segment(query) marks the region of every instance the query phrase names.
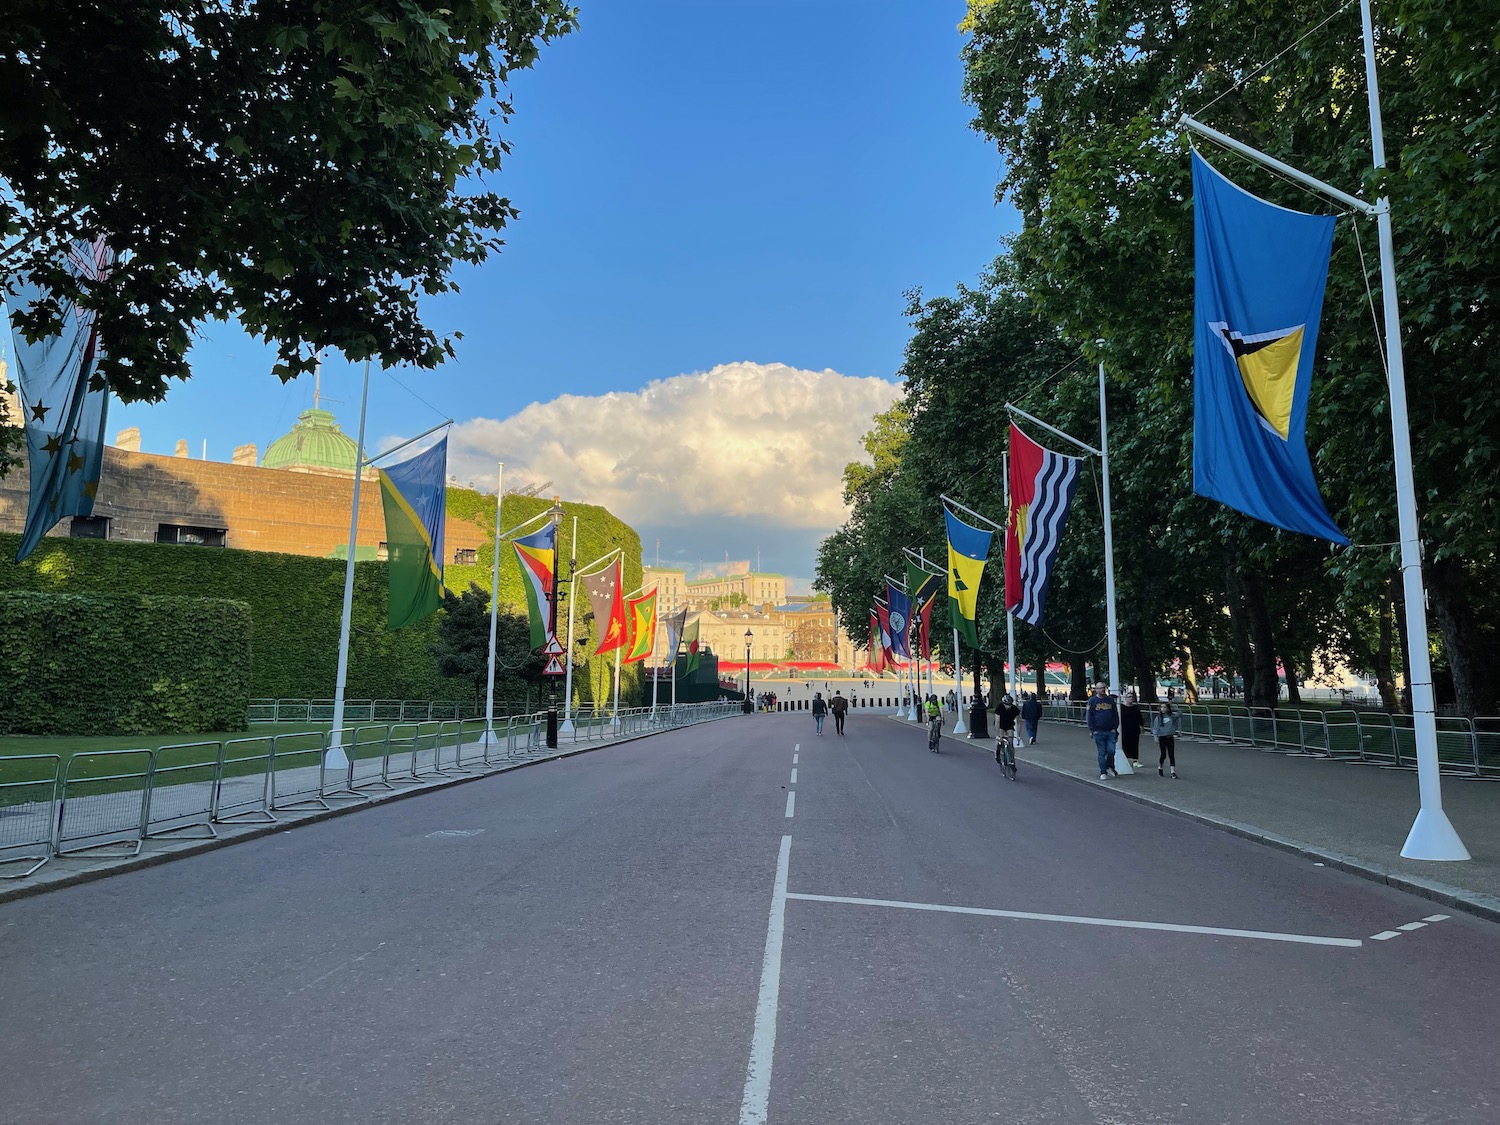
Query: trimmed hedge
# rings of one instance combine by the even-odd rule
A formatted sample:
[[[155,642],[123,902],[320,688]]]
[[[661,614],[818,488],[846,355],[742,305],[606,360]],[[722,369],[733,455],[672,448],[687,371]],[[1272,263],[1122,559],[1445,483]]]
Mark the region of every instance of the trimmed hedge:
[[[245,727],[252,657],[250,609],[242,603],[222,599],[125,595],[71,594],[0,591],[0,734],[61,735],[145,734],[200,730],[233,730]]]

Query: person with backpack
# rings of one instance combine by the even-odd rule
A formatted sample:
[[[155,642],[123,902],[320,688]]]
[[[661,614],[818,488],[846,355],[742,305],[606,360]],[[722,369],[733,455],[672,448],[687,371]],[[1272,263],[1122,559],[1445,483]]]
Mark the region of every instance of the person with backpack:
[[[824,723],[827,712],[827,705],[824,700],[821,692],[816,692],[812,704],[812,711],[817,736],[822,736]]]
[[[830,707],[835,723],[836,733],[842,737],[844,733],[845,718],[849,703],[840,692],[836,692],[830,703]]]
[[[1042,705],[1034,693],[1028,693],[1027,697],[1020,707],[1020,716],[1023,722],[1028,740],[1028,744],[1035,745],[1037,741],[1038,726],[1043,714]]]
[[[1158,775],[1163,777],[1163,763],[1170,763],[1172,780],[1178,778],[1175,766],[1175,738],[1180,728],[1180,720],[1171,703],[1161,703],[1159,711],[1152,719],[1152,735],[1156,738],[1159,749]]]
[[[1003,762],[1002,746],[1007,747],[1013,745],[1015,723],[1021,712],[1015,704],[1011,695],[1005,694],[996,705],[996,762]]]

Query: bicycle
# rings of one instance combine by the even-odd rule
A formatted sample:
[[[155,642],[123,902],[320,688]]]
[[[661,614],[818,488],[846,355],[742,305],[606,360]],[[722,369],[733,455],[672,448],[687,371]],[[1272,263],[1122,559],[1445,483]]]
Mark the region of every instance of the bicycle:
[[[1009,780],[1013,781],[1017,780],[1017,767],[1011,732],[1001,731],[997,744],[996,760]]]
[[[929,719],[928,749],[932,752],[938,754],[943,730],[941,715]]]

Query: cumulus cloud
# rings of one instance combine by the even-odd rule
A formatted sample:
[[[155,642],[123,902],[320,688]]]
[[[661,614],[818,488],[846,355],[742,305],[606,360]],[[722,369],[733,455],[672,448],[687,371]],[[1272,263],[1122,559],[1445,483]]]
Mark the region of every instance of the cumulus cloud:
[[[487,486],[497,460],[505,461],[507,480],[554,481],[551,490],[567,498],[601,504],[638,529],[651,555],[651,537],[663,534],[663,548],[682,558],[722,559],[724,550],[743,559],[764,534],[776,537],[776,555],[795,544],[799,553],[842,522],[841,472],[847,462],[863,455],[860,441],[875,414],[889,407],[901,392],[897,383],[881,379],[802,370],[783,365],[742,362],[658,380],[638,391],[589,396],[569,395],[529,406],[506,420],[476,419],[455,426],[450,438],[450,474]],[[763,567],[801,575],[811,572],[811,558],[763,558]],[[696,526],[703,530],[691,543],[681,537]],[[728,532],[737,542],[721,542]]]

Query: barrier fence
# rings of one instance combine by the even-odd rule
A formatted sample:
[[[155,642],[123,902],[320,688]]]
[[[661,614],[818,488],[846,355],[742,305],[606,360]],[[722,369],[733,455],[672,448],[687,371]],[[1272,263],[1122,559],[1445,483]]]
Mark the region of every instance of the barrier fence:
[[[1411,769],[1416,767],[1415,737],[1412,716],[1353,710],[1342,711],[1300,708],[1253,708],[1228,706],[1174,705],[1182,736],[1208,741],[1246,745],[1267,751],[1306,754]],[[1479,777],[1500,776],[1500,717],[1437,717],[1437,755],[1443,772]],[[1045,704],[1044,715],[1057,721],[1085,723],[1084,704]]]
[[[362,801],[415,784],[484,771],[515,761],[549,756],[583,744],[601,743],[684,727],[741,713],[738,701],[621,710],[618,714],[589,708],[574,716],[570,729],[559,729],[558,750],[545,746],[546,711],[498,719],[490,730],[483,719],[446,719],[353,724],[336,731],[310,731],[139,749],[77,752],[66,760],[55,754],[0,757],[0,879],[24,878],[58,855],[137,854],[146,838],[214,838],[217,824],[275,823],[279,812],[333,808],[337,802]],[[331,769],[329,751],[340,748],[348,764]]]

